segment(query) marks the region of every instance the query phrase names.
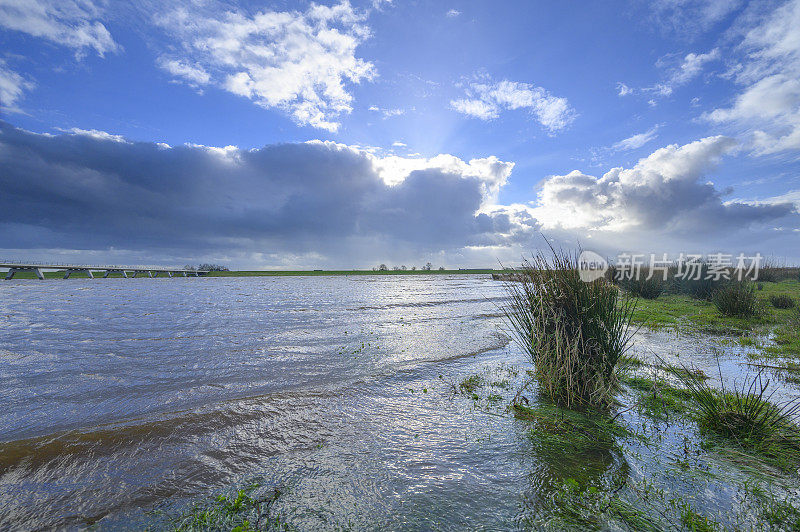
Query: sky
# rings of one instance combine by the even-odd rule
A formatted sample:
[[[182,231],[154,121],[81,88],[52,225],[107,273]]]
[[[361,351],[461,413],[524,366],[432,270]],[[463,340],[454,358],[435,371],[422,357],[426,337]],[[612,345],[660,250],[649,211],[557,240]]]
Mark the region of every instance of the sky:
[[[513,265],[549,241],[560,247],[590,249],[610,258],[620,253],[757,253],[794,264],[800,257],[800,0],[753,2],[734,0],[639,0],[596,2],[339,0],[319,1],[128,0],[0,0],[0,258],[91,263],[180,265],[214,261],[238,269],[370,268],[380,263],[456,268]]]

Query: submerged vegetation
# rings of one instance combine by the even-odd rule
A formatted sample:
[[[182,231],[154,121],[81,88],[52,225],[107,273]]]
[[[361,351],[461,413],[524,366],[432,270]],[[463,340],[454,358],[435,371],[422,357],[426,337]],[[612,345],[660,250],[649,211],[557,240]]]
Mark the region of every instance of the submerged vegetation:
[[[197,504],[182,514],[172,519],[170,528],[176,532],[212,531],[251,532],[258,530],[290,530],[278,517],[270,516],[273,504],[281,494],[281,490],[277,487],[262,493],[259,484],[254,484],[244,489],[240,489],[230,495],[218,495],[212,502]]]
[[[540,392],[557,404],[568,407],[607,406],[612,403],[618,383],[616,372],[617,363],[629,348],[633,332],[630,326],[633,309],[632,301],[604,279],[588,282],[581,280],[577,264],[577,255],[551,249],[552,255],[548,256],[541,252],[525,263],[517,273],[520,281],[506,283],[511,301],[504,310],[512,334],[531,359]]]

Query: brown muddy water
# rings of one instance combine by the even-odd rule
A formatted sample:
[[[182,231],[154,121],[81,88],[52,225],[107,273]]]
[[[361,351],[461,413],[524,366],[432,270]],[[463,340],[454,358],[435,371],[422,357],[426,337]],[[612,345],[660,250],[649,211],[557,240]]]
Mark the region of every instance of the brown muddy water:
[[[0,530],[63,529],[160,529],[175,527],[175,518],[194,504],[254,483],[282,490],[271,511],[296,529],[487,529],[559,527],[557,497],[564,478],[583,485],[618,486],[614,495],[639,505],[642,484],[651,484],[727,526],[751,525],[760,519],[741,486],[753,473],[701,449],[696,427],[689,423],[654,421],[632,408],[618,418],[635,433],[568,449],[542,445],[529,424],[511,417],[505,409],[530,365],[504,333],[500,309],[505,296],[502,284],[482,276],[356,276],[338,277],[58,280],[0,282]],[[720,342],[666,332],[640,332],[636,350],[691,362],[732,380],[746,376],[745,354]],[[800,497],[796,476],[758,471],[784,500]],[[478,373],[485,385],[473,395],[462,393],[458,383]],[[668,496],[651,503],[654,517],[670,512]],[[792,397],[798,389],[781,384],[781,396]],[[687,461],[704,474],[684,474]],[[599,528],[620,528],[621,523],[609,522]]]

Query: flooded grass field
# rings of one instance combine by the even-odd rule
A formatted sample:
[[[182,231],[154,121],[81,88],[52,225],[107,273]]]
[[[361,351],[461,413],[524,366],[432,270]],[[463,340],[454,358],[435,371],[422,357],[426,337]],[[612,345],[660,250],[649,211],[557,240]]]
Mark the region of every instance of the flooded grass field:
[[[405,276],[76,280],[68,282],[23,280],[0,283],[0,504],[0,529],[199,530],[547,529],[702,530],[797,529],[800,525],[800,459],[768,460],[702,431],[693,413],[693,400],[665,364],[701,370],[713,386],[735,386],[761,369],[781,402],[798,397],[800,390],[782,370],[753,367],[753,343],[771,345],[771,331],[750,331],[750,342],[693,328],[659,326],[639,329],[623,373],[623,384],[612,414],[601,416],[560,409],[540,399],[530,375],[531,361],[510,339],[501,310],[508,300],[504,285],[485,276]]]

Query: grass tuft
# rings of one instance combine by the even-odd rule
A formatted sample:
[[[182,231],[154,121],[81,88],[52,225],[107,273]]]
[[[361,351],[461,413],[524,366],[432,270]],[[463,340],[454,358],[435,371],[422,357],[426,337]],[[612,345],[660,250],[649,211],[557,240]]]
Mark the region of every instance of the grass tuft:
[[[718,311],[725,316],[747,318],[755,316],[758,312],[758,304],[754,286],[750,281],[730,281],[714,293],[713,298],[713,302]]]
[[[665,290],[666,286],[666,282],[655,276],[648,280],[645,272],[639,278],[616,280],[616,284],[634,296],[640,297],[646,299],[657,299]]]
[[[789,296],[785,294],[781,294],[777,295],[771,295],[769,300],[773,307],[779,309],[790,309],[795,307],[795,301]]]
[[[718,391],[690,371],[672,372],[690,391],[696,409],[698,425],[704,431],[710,431],[745,448],[770,459],[780,465],[800,463],[800,432],[795,422],[797,416],[800,411],[800,398],[779,404],[771,403],[772,392],[767,394],[770,381],[762,379],[762,372],[757,373],[749,382],[745,382],[741,388],[731,391],[724,388]]]
[[[587,282],[581,280],[577,265],[577,254],[556,250],[550,247],[550,256],[540,252],[518,270],[520,281],[505,283],[511,300],[504,312],[515,340],[531,356],[540,392],[555,403],[568,408],[610,405],[618,385],[616,370],[617,363],[630,347],[633,332],[630,327],[634,304],[632,299],[622,295],[618,289],[604,279]]]

